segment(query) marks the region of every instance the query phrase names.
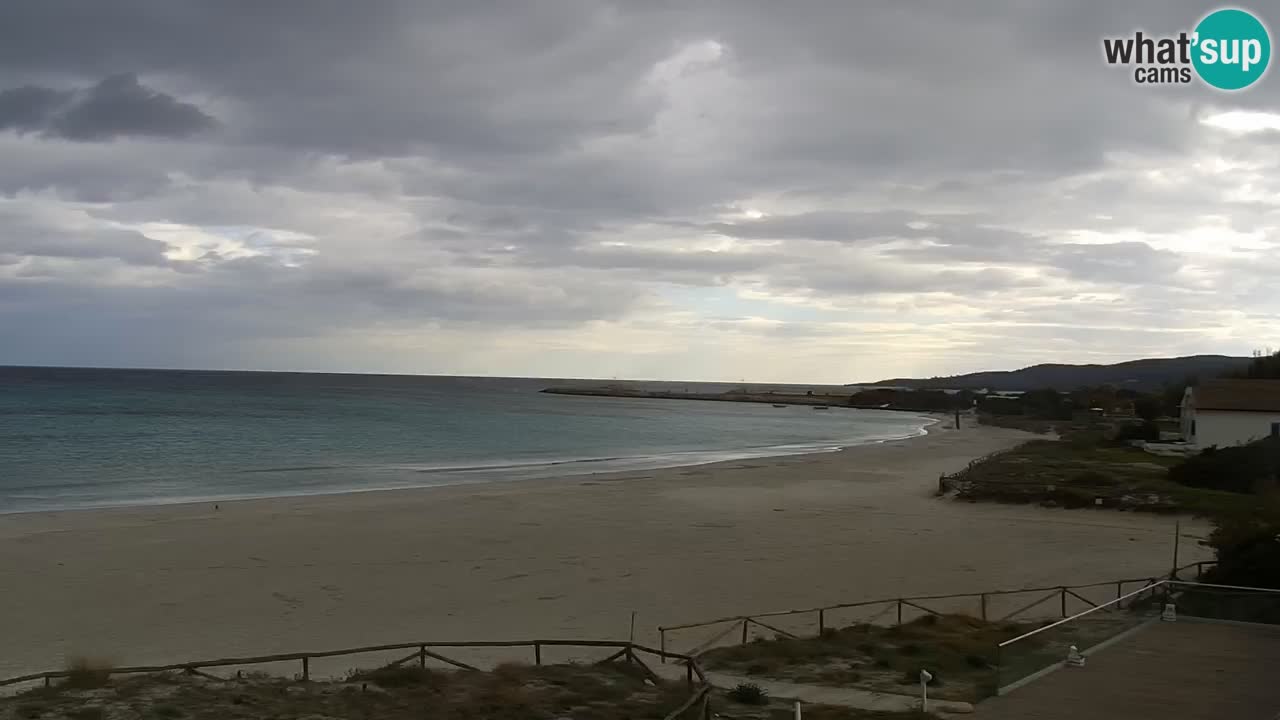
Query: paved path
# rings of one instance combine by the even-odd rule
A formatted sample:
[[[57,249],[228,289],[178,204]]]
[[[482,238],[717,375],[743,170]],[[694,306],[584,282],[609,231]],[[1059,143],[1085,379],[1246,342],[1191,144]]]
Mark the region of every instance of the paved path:
[[[1280,683],[1276,674],[1280,664],[1280,628],[1218,624],[1180,620],[1175,623],[1157,623],[1089,657],[1085,668],[1063,668],[1001,697],[988,699],[977,706],[974,720],[1132,720],[1151,717],[1163,720],[1276,720],[1280,715]]]
[[[799,700],[803,703],[837,705],[869,710],[886,711],[919,710],[921,700],[917,697],[883,693],[854,688],[843,688],[786,682],[753,677],[749,678],[721,673],[706,672],[708,681],[717,688],[730,689],[744,682],[754,683],[767,691],[770,697],[784,699]],[[971,713],[974,706],[963,702],[935,700],[930,699],[930,710],[952,713]],[[656,673],[667,679],[683,679],[686,675],[684,665],[650,665]]]

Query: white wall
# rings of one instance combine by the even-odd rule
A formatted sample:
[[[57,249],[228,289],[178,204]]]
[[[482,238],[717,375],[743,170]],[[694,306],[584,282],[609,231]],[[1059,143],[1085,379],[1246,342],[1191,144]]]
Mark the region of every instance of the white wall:
[[[1195,427],[1194,444],[1199,447],[1207,447],[1215,445],[1222,447],[1244,444],[1264,437],[1270,434],[1271,423],[1280,422],[1280,412],[1273,413],[1259,412],[1238,412],[1199,410],[1194,413]]]

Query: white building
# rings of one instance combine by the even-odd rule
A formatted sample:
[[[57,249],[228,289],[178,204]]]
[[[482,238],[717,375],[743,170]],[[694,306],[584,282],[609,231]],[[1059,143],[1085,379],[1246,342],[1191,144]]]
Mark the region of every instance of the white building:
[[[1280,431],[1280,380],[1240,380],[1211,380],[1186,390],[1181,407],[1181,429],[1186,442],[1200,448],[1215,446],[1223,447],[1246,444]]]

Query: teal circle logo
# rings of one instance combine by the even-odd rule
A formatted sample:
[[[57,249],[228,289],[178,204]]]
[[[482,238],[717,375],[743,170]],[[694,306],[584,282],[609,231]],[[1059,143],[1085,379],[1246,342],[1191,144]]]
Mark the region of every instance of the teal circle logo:
[[[1260,79],[1266,71],[1271,57],[1271,41],[1266,27],[1258,18],[1244,10],[1229,8],[1215,11],[1204,17],[1195,28],[1192,63],[1201,79],[1211,86],[1223,90],[1238,90],[1248,87]]]

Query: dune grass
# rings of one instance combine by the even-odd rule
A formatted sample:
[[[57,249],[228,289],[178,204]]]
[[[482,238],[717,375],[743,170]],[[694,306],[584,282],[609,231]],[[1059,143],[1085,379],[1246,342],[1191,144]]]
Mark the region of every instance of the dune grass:
[[[305,682],[260,675],[222,680],[172,673],[117,678],[91,688],[65,684],[0,699],[0,720],[264,720],[282,718],[306,718],[335,720],[553,720],[567,716],[576,720],[660,720],[687,700],[690,690],[683,681],[653,685],[636,666],[615,662],[607,665],[500,665],[489,672],[427,669],[412,666],[352,670],[343,681]],[[791,702],[760,697],[760,704],[746,705],[733,702],[725,690],[712,693],[716,706],[740,720],[790,720]],[[884,713],[806,704],[805,717],[820,720],[917,720],[927,717],[918,713]],[[689,720],[701,718],[696,704],[685,717]]]
[[[1038,627],[1040,623],[988,622],[964,615],[927,615],[900,626],[886,627],[868,624],[856,624],[826,632],[819,637],[762,639],[742,645],[715,649],[702,656],[705,667],[730,673],[802,683],[861,688],[910,694],[922,668],[932,673],[936,697],[971,701],[989,695],[994,689],[997,644]]]

